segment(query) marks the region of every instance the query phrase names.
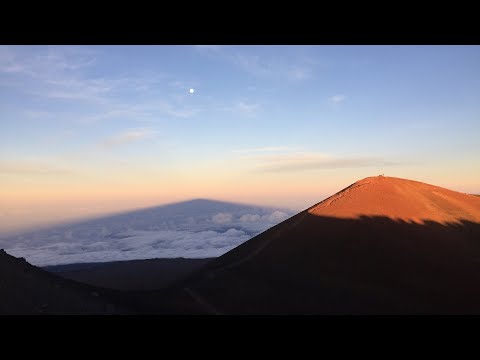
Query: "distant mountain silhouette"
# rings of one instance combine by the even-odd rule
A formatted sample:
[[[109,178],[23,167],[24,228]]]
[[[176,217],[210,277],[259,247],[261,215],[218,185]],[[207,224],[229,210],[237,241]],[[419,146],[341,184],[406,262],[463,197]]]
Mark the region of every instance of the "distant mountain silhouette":
[[[180,312],[242,314],[480,314],[480,288],[477,283],[480,276],[480,198],[415,181],[381,176],[363,179],[325,200],[275,226],[207,264],[205,268],[166,292],[158,293],[156,301],[164,304],[164,311]]]
[[[168,218],[168,220],[181,219],[184,217],[215,214],[217,212],[248,212],[254,210],[266,212],[271,211],[278,210],[278,208],[244,204],[206,199],[193,199],[191,200],[133,210],[121,212],[114,214],[99,216],[90,219],[73,221],[51,226],[44,229],[25,232],[20,236],[25,237],[35,234],[52,232],[53,231],[57,232],[64,229],[69,229],[73,227],[84,228],[97,227],[101,228],[106,225],[111,225],[120,226],[120,225],[137,227],[148,226],[156,226],[159,219]],[[17,236],[5,236],[4,240]]]

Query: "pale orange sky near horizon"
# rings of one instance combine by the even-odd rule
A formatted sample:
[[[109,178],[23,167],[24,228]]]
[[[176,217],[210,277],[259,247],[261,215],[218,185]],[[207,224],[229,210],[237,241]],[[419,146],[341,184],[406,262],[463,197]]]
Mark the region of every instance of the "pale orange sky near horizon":
[[[210,177],[200,174],[194,179],[173,176],[169,179],[153,178],[143,178],[141,173],[134,179],[87,184],[64,181],[57,175],[52,178],[44,176],[36,182],[32,176],[29,187],[12,179],[8,182],[4,178],[0,180],[0,197],[2,201],[0,208],[0,236],[44,226],[147,207],[160,205],[197,198],[202,198],[258,205],[288,208],[300,211],[339,191],[354,182],[366,177],[381,174],[366,168],[354,171],[359,175],[353,175],[352,169],[340,169],[309,172],[298,174],[271,173],[257,174],[234,173],[217,179],[213,175],[213,169],[210,169]],[[418,176],[411,175],[405,176],[398,170],[384,173],[388,176],[400,177],[429,183],[462,192],[479,193],[476,181],[464,181],[461,174],[452,171],[440,181],[440,176],[417,170]],[[28,183],[28,176],[23,176],[23,180]]]

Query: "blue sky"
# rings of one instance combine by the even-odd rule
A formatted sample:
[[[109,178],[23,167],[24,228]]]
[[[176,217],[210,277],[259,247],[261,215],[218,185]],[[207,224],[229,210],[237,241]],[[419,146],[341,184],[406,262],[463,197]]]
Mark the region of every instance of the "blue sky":
[[[480,192],[480,140],[480,47],[476,46],[0,46],[0,196],[7,200],[0,206],[3,222],[23,224],[27,218],[40,222],[63,216],[73,217],[164,203],[197,197],[299,208],[308,206],[361,178],[381,173],[423,181],[465,192]]]

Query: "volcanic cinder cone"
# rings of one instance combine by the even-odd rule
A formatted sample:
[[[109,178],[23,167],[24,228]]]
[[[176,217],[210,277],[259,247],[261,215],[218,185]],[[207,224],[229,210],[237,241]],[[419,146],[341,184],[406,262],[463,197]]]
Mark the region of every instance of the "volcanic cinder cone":
[[[236,314],[468,314],[480,312],[480,198],[419,182],[397,178],[380,176],[363,179],[323,201],[279,224],[213,261],[187,281],[177,286],[177,291],[190,298],[193,312]]]

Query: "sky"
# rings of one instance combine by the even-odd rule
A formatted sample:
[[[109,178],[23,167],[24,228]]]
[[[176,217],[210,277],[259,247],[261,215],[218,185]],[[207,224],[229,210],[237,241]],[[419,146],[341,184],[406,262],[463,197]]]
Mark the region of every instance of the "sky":
[[[247,46],[187,45],[181,46],[0,46],[0,235],[56,222],[198,198],[203,198],[301,210],[318,202],[360,179],[381,174],[421,181],[463,192],[480,193],[480,46]]]

